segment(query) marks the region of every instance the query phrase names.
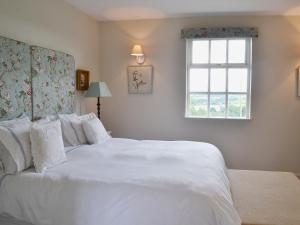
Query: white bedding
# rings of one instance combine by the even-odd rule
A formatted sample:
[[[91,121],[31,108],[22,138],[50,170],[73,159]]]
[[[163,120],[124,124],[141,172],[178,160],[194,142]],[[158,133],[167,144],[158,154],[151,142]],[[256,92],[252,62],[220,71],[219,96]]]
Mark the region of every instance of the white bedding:
[[[16,218],[38,225],[240,225],[241,221],[235,209],[231,198],[230,187],[223,158],[218,149],[212,145],[206,143],[190,142],[137,141],[133,140],[112,138],[104,143],[97,145],[83,145],[67,153],[67,162],[49,169],[43,174],[35,173],[29,170],[17,175],[10,175],[3,178],[0,188],[0,214],[7,213]]]

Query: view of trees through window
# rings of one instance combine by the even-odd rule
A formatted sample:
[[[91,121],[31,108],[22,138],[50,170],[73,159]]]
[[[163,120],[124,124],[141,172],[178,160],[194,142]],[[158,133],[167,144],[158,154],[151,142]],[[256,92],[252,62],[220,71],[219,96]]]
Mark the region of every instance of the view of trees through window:
[[[187,56],[187,100],[186,117],[212,118],[231,118],[246,119],[250,117],[250,106],[251,56],[251,39],[201,39],[197,40],[188,40]]]
[[[227,116],[229,117],[236,118],[242,118],[246,117],[246,113],[247,107],[246,108],[247,100],[245,95],[229,95],[228,98]],[[208,96],[204,94],[191,94],[190,97],[189,111],[191,116],[196,117],[208,117]],[[225,117],[226,112],[225,99],[225,95],[211,95],[210,102],[210,109],[209,109],[211,118],[212,117]]]

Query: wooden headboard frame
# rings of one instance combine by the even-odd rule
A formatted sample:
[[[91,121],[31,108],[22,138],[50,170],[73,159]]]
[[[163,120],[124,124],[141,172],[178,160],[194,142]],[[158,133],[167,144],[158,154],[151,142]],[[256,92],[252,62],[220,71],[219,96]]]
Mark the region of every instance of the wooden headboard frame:
[[[74,57],[68,54],[61,52],[36,46],[31,46],[25,43],[17,41],[4,37],[0,37],[0,120],[5,120],[15,118],[23,114],[28,115],[32,120],[49,115],[54,115],[60,113],[72,113],[75,109],[75,62]]]

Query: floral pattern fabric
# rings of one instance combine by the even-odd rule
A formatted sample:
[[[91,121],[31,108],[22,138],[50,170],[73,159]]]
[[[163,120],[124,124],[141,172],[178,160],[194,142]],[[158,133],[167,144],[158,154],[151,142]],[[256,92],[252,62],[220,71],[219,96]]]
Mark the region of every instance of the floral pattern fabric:
[[[12,119],[20,116],[23,114],[27,114],[30,118],[32,113],[31,94],[32,93],[31,86],[30,63],[30,47],[26,44],[21,42],[6,38],[0,36],[0,120]]]
[[[32,76],[33,98],[33,118],[35,119],[49,115],[55,115],[61,113],[70,113],[74,112],[75,104],[75,64],[74,57],[68,54],[56,51],[35,46],[31,46],[31,68]]]
[[[190,28],[182,29],[181,32],[181,38],[186,39],[208,38],[231,38],[238,37],[247,38],[245,37],[257,38],[258,36],[258,32],[257,28],[251,27],[213,27],[209,28]]]
[[[73,56],[61,52],[34,46],[29,46],[28,44],[0,36],[0,121],[15,118],[25,114],[31,118],[36,119],[48,115],[54,115],[60,113],[70,113],[74,112],[75,106],[75,62]]]

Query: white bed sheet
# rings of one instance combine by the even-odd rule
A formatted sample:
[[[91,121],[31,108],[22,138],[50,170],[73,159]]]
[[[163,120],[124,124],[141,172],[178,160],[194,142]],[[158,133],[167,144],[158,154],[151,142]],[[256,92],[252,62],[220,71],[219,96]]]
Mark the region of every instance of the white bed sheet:
[[[141,141],[113,138],[102,144],[81,146],[68,152],[66,162],[47,170],[44,174],[39,174],[29,170],[17,175],[6,176],[2,181],[0,188],[0,214],[6,213],[16,218],[38,225],[237,225],[241,222],[232,202],[229,183],[223,158],[220,152],[215,146],[205,143],[181,141],[174,142],[156,141]]]

